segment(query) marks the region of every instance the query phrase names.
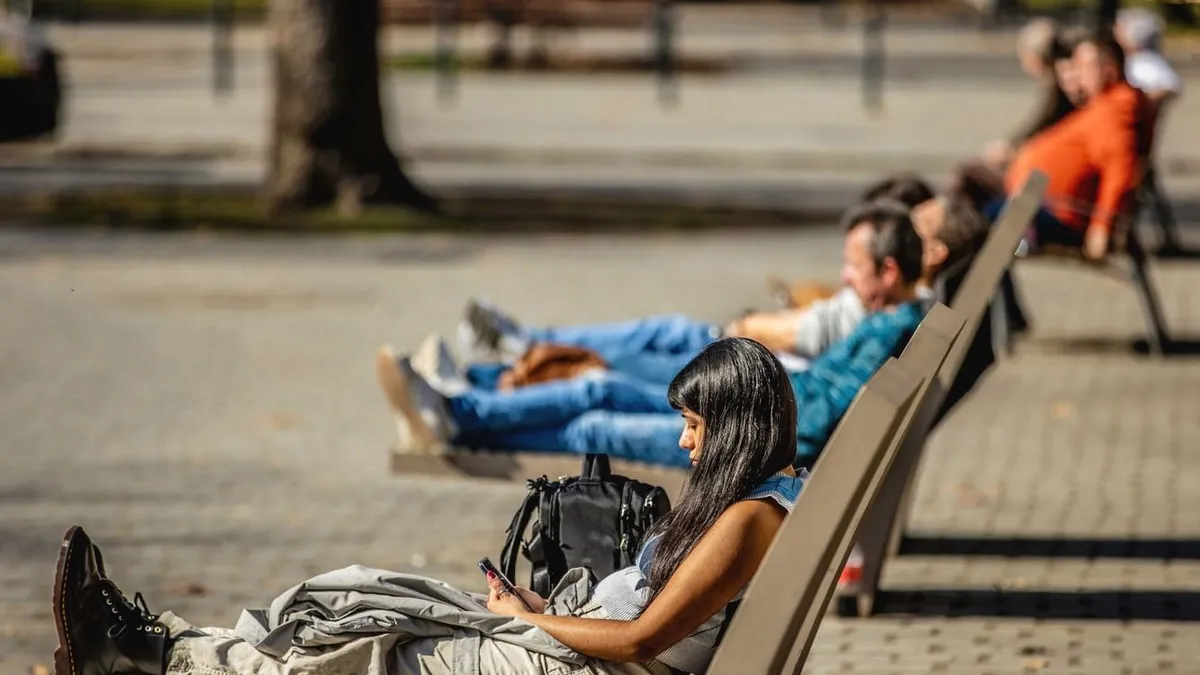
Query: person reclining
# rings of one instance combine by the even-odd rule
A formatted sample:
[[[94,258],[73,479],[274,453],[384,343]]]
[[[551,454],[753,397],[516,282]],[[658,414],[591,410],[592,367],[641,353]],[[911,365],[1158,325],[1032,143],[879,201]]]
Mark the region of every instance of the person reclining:
[[[671,672],[705,673],[734,606],[755,574],[803,486],[805,475],[792,470],[797,405],[787,373],[767,349],[747,339],[725,339],[711,345],[682,371],[669,387],[669,402],[686,421],[677,444],[694,466],[679,504],[648,533],[634,564],[592,585],[583,569],[570,570],[549,599],[519,587],[513,595],[491,577],[487,597],[462,592],[437,580],[356,566],[325,574],[293,588],[271,604],[271,611],[245,612],[236,629],[197,628],[173,613],[152,614],[138,593],[132,602],[108,575],[99,549],[78,526],[66,532],[56,568],[52,610],[59,638],[53,659],[56,675],[189,675],[199,673],[234,675],[282,675],[286,673],[368,673],[376,675],[453,675],[463,663],[480,675],[546,675],[569,672],[584,675],[659,675]]]
[[[508,393],[471,388],[455,396],[444,397],[415,372],[408,357],[397,358],[393,350],[383,348],[377,361],[380,378],[396,417],[402,452],[431,453],[450,445],[502,451],[597,452],[653,464],[679,466],[683,464],[671,450],[684,422],[662,403],[662,385],[613,372],[526,387]],[[926,253],[905,208],[878,204],[852,225],[847,256],[863,267],[874,299],[873,312],[846,338],[822,353],[807,370],[791,373],[800,408],[795,465],[810,467],[858,390],[886,359],[901,349],[925,313],[915,291]],[[931,243],[929,263],[943,265],[949,258],[974,253],[987,235],[987,223],[977,214],[973,220],[962,220],[964,232],[955,234],[948,225],[942,234],[948,240]]]
[[[1158,116],[1162,107],[1180,94],[1182,90],[1181,79],[1164,57],[1161,50],[1162,30],[1162,20],[1156,13],[1144,8],[1127,8],[1118,12],[1114,33],[1126,55],[1125,74],[1129,84],[1143,92],[1154,109],[1154,115]]]
[[[1070,80],[1071,71],[1061,62],[1069,61],[1074,45],[1067,42],[1056,23],[1049,18],[1036,18],[1027,23],[1018,35],[1017,56],[1023,72],[1040,83],[1043,87],[1035,111],[1009,138],[991,142],[985,149],[983,160],[993,170],[1002,171],[1011,160],[1015,152],[1031,138],[1059,122],[1076,109],[1078,93]]]
[[[1107,255],[1114,220],[1126,212],[1138,178],[1139,162],[1145,144],[1146,98],[1126,81],[1123,50],[1110,36],[1088,37],[1075,48],[1073,58],[1080,86],[1089,99],[1080,110],[1033,138],[1019,150],[1004,177],[1005,191],[1010,193],[1022,184],[1033,170],[1043,171],[1049,178],[1044,207],[1034,219],[1033,246],[1050,244],[1081,248],[1088,258],[1099,260]],[[1003,206],[1004,196],[998,195],[983,210],[993,220]]]
[[[864,314],[860,304],[855,301],[856,296],[847,288],[839,289],[820,281],[808,280],[789,282],[777,277],[769,277],[768,282],[769,291],[779,304],[794,311],[812,308],[818,311],[829,311],[829,307],[823,307],[821,303],[839,305],[851,305],[856,311],[858,321]],[[895,173],[867,187],[859,197],[859,202],[863,204],[886,199],[898,201],[909,209],[935,196],[933,189],[919,174],[909,171]],[[768,319],[778,317],[776,321],[782,320],[788,313],[766,313]],[[747,337],[760,338],[750,333]]]
[[[722,335],[747,337],[763,343],[784,358],[785,366],[796,369],[850,334],[867,314],[862,290],[855,287],[858,274],[848,265],[843,268],[843,289],[816,294],[821,297],[805,307],[773,312],[753,312],[723,327],[681,315],[665,315],[630,321],[566,327],[524,326],[488,302],[471,300],[459,329],[460,352],[471,362],[495,360],[508,364],[536,344],[554,344],[581,347],[595,352],[611,369],[665,384],[700,348]],[[907,172],[891,176],[865,190],[860,204],[848,210],[842,219],[844,229],[867,204],[886,199],[898,200],[908,208],[934,197],[932,189],[915,174]],[[486,383],[498,380],[498,369],[485,367],[472,369],[480,376],[477,381]],[[928,286],[928,274],[921,287]]]

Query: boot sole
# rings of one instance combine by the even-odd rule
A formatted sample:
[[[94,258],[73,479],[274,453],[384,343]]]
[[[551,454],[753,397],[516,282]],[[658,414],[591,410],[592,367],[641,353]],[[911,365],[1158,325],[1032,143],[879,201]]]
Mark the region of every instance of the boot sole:
[[[71,553],[76,547],[71,545],[76,536],[81,532],[81,528],[73,525],[64,536],[56,564],[56,573],[53,594],[53,603],[55,624],[58,635],[58,642],[53,657],[55,675],[76,675],[74,656],[74,648],[65,622],[68,598],[65,585],[71,563]]]
[[[397,365],[394,354],[384,347],[377,355],[376,367],[379,383],[394,413],[402,417],[407,423],[415,448],[407,449],[417,454],[435,454],[443,443],[436,432],[427,425],[421,416],[410,395],[408,378]]]

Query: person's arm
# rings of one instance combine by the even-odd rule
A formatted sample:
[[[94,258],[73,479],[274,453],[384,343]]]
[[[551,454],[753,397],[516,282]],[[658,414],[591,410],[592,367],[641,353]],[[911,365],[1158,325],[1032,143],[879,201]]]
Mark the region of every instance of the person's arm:
[[[798,326],[805,314],[811,311],[811,307],[803,310],[783,310],[775,312],[757,312],[746,316],[730,325],[726,330],[726,337],[743,337],[756,340],[772,351],[791,351],[795,343]]]
[[[766,553],[786,514],[777,504],[761,500],[742,501],[730,507],[701,539],[640,617],[632,621],[605,620],[528,613],[510,596],[500,596],[498,584],[492,582],[489,608],[494,612],[518,617],[542,629],[569,648],[590,657],[617,662],[647,662],[692,633],[733,599],[750,581]]]
[[[1038,104],[1034,111],[1021,126],[1010,135],[1008,142],[1010,148],[1014,150],[1018,148],[1035,135],[1055,124],[1064,116],[1064,102],[1068,99],[1056,82],[1050,80],[1043,88],[1040,94]]]
[[[1095,201],[1086,234],[1085,251],[1090,258],[1099,259],[1105,257],[1113,224],[1116,218],[1122,215],[1128,204],[1128,198],[1136,186],[1137,174],[1139,163],[1138,110],[1122,111],[1124,116],[1119,123],[1097,131],[1088,144],[1091,162],[1098,168],[1099,178]]]

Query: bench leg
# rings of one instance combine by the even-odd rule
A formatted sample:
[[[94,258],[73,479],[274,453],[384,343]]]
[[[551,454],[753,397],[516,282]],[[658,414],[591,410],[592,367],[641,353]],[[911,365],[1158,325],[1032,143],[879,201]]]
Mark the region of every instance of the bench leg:
[[[1145,255],[1138,244],[1131,242],[1130,250],[1131,264],[1130,278],[1139,301],[1147,327],[1147,339],[1150,353],[1155,356],[1163,356],[1165,348],[1170,342],[1157,292],[1148,274]]]
[[[445,104],[453,102],[457,94],[457,74],[459,66],[457,48],[457,39],[460,8],[456,0],[436,0],[435,8],[435,59],[437,70],[437,96],[440,103]]]
[[[652,24],[654,35],[654,60],[657,77],[658,91],[660,103],[666,105],[674,105],[678,103],[678,98],[674,42],[675,22],[675,11],[672,0],[655,0]]]
[[[1170,204],[1154,177],[1148,185],[1148,195],[1150,199],[1150,204],[1154,210],[1155,220],[1159,227],[1162,239],[1162,249],[1168,251],[1179,251],[1183,249],[1179,239],[1177,222]]]
[[[1008,318],[1009,314],[1006,296],[1002,288],[998,288],[993,297],[989,307],[992,340],[995,359],[998,362],[1011,355],[1011,338]]]

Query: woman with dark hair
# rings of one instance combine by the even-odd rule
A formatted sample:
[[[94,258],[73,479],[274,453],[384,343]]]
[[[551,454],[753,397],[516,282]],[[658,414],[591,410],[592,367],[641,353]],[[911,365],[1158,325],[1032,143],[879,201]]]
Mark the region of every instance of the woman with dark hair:
[[[711,344],[670,382],[669,402],[687,421],[679,443],[694,465],[680,504],[649,533],[635,564],[591,586],[585,570],[572,570],[547,600],[523,588],[513,595],[489,574],[489,596],[474,596],[426,578],[355,567],[323,575],[292,589],[264,611],[244,613],[235,630],[197,629],[172,614],[152,615],[138,593],[130,603],[105,573],[101,554],[79,527],[68,532],[59,556],[53,609],[60,637],[54,664],[58,675],[101,675],[107,673],[186,673],[271,674],[288,672],[451,675],[458,672],[507,673],[659,674],[705,672],[730,611],[753,576],[793,504],[805,478],[790,468],[795,455],[796,403],[786,371],[767,349],[752,340],[731,337]]]

